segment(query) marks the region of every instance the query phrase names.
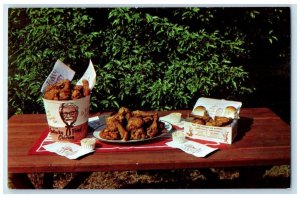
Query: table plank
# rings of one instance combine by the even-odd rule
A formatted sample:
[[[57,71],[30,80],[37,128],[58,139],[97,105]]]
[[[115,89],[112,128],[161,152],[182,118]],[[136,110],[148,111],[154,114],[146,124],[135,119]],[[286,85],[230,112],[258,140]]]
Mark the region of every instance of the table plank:
[[[191,168],[220,167],[250,166],[271,165],[290,164],[290,127],[268,108],[243,108],[240,113],[240,119],[238,125],[238,135],[233,144],[216,152],[205,158],[198,158],[187,154],[179,150],[149,151],[122,152],[110,153],[94,153],[78,160],[70,160],[55,154],[45,155],[27,155],[28,151],[47,126],[46,116],[43,114],[34,114],[16,115],[11,117],[8,122],[8,173],[15,173],[54,172],[78,172],[101,171],[126,170],[170,169]],[[185,116],[190,114],[192,110],[179,110],[175,112],[180,112]],[[175,111],[159,111],[160,116],[166,115]]]

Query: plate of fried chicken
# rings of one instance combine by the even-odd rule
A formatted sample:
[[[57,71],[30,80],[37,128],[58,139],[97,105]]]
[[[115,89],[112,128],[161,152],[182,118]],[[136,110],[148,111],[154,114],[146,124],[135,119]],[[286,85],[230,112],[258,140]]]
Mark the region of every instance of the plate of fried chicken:
[[[105,128],[99,131],[95,131],[92,135],[101,141],[115,143],[129,143],[145,141],[151,140],[165,135],[172,130],[172,125],[165,121],[160,120],[157,112],[150,112],[142,111],[138,110],[132,111],[125,107],[121,107],[118,112],[110,116],[106,117],[105,122],[106,123]]]

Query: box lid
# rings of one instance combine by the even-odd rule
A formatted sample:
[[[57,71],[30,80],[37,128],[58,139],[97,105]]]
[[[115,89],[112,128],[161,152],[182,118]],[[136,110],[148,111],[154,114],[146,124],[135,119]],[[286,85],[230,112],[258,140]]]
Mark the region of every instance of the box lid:
[[[206,114],[207,114],[214,119],[215,116],[230,117],[228,118],[237,119],[239,118],[239,114],[242,104],[242,102],[237,101],[233,101],[221,99],[216,99],[210,98],[203,97],[199,98],[194,106],[192,113],[194,115],[198,115],[202,116]]]

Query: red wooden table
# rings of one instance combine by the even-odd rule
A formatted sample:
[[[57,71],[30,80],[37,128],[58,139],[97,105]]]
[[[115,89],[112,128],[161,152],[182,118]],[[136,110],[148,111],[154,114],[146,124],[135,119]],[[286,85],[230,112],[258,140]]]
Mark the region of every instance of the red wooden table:
[[[291,136],[290,127],[273,112],[269,109],[265,108],[242,108],[240,114],[240,119],[238,125],[238,134],[233,144],[221,149],[213,154],[205,158],[198,158],[178,150],[148,151],[104,153],[94,153],[78,160],[72,160],[56,155],[28,155],[29,150],[47,127],[47,122],[45,114],[33,114],[15,115],[10,118],[8,122],[8,173],[14,175],[17,179],[21,180],[25,178],[27,173],[42,173],[65,172],[87,172],[123,170],[148,170],[171,169],[194,168],[221,167],[260,166],[271,165],[290,165],[291,146],[290,141]],[[191,110],[178,110],[175,112],[181,112],[184,117],[191,113]],[[159,116],[166,115],[175,111],[160,111]]]

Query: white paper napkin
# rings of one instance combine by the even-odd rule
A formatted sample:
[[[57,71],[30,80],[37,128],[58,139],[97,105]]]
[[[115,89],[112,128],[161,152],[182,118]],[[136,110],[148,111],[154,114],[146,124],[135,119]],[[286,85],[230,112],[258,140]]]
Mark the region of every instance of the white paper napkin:
[[[208,155],[210,153],[218,149],[219,148],[212,148],[202,144],[195,142],[187,140],[188,141],[186,141],[182,143],[173,141],[165,143],[169,146],[173,148],[178,148],[185,152],[189,154],[191,154],[197,157],[204,157]]]
[[[92,150],[86,149],[78,145],[73,143],[68,143],[57,142],[43,146],[47,151],[53,152],[61,156],[68,157],[66,158],[72,159],[76,159],[81,156],[85,155],[89,153],[94,152],[94,150]]]

